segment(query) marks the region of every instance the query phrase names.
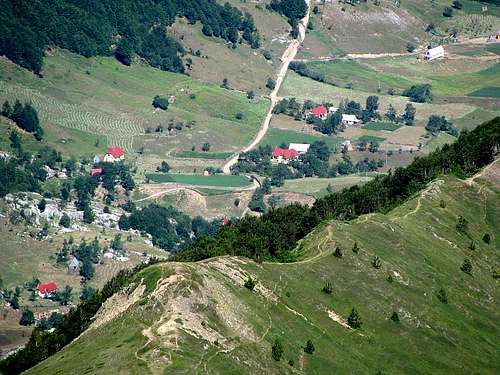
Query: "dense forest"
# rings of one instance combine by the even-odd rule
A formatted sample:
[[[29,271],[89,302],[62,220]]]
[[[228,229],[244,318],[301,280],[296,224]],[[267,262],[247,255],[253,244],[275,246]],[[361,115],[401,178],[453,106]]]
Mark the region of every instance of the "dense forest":
[[[47,46],[58,46],[87,57],[98,55],[114,55],[123,63],[129,65],[135,53],[154,67],[175,72],[183,72],[184,68],[180,56],[184,52],[181,44],[165,33],[165,27],[174,23],[177,16],[184,17],[193,24],[199,21],[203,24],[203,32],[207,35],[222,38],[232,43],[245,41],[255,49],[259,46],[260,38],[251,16],[242,12],[226,3],[223,7],[214,0],[79,0],[0,0],[0,55],[4,55],[19,65],[40,74],[42,70],[44,52]]]
[[[461,178],[472,174],[492,161],[500,145],[500,116],[493,120],[483,124],[471,132],[464,131],[453,145],[446,145],[425,157],[418,158],[405,168],[398,168],[387,175],[378,177],[363,186],[354,186],[349,189],[333,193],[317,201],[311,209],[305,206],[293,205],[272,210],[259,218],[253,217],[245,217],[233,226],[221,229],[214,237],[199,238],[192,246],[174,256],[177,260],[194,261],[225,254],[247,256],[258,261],[267,260],[294,261],[293,251],[299,240],[312,230],[320,221],[330,219],[349,220],[359,215],[375,212],[386,212],[408,199],[436,177],[443,174],[453,174]]]

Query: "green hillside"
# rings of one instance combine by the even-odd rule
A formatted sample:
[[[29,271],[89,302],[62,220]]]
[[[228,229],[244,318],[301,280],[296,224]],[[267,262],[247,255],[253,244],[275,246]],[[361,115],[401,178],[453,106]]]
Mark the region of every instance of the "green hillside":
[[[499,166],[497,162],[466,182],[453,177],[443,177],[433,182],[411,200],[389,213],[363,216],[351,222],[326,222],[303,240],[297,249],[302,260],[293,264],[257,263],[244,258],[220,257],[197,263],[168,263],[151,266],[137,275],[135,283],[106,302],[89,329],[69,346],[32,369],[27,374],[64,374],[68,373],[173,374],[273,374],[282,373],[315,374],[337,373],[344,374],[458,374],[496,374],[500,368],[497,343],[499,335],[497,301],[500,297],[497,286],[499,259]],[[345,321],[354,306],[359,313],[363,324],[360,329],[350,329]],[[284,351],[280,362],[271,357],[271,347],[277,338],[281,341]],[[460,270],[465,258],[472,261],[472,273],[468,274]],[[249,275],[258,282],[252,292],[243,286]],[[316,346],[313,354],[305,353],[303,349],[308,339]],[[442,287],[447,294],[447,303],[443,303],[436,295]],[[460,216],[467,221],[461,233],[457,228]],[[331,283],[332,294],[321,291],[327,281]],[[492,238],[488,245],[481,239],[488,232]],[[337,246],[342,250],[343,257],[333,256]],[[372,265],[376,255],[380,260],[380,269]],[[389,319],[396,311],[400,322]],[[356,242],[360,250],[357,254],[351,250]]]

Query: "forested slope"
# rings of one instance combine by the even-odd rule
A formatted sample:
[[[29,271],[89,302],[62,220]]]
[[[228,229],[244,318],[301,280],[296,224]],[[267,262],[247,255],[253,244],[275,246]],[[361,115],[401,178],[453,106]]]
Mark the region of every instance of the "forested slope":
[[[154,67],[175,72],[183,72],[184,68],[180,56],[184,51],[180,43],[165,33],[165,27],[172,24],[177,16],[186,17],[191,24],[199,21],[204,25],[203,31],[206,35],[223,38],[232,43],[245,41],[255,48],[259,46],[259,36],[251,16],[242,14],[238,9],[227,4],[222,6],[214,0],[155,0],[151,1],[131,0],[86,0],[82,1],[66,0],[51,1],[47,0],[0,0],[0,55],[5,55],[16,63],[37,73],[42,71],[44,50],[47,46],[54,45],[88,57],[98,55],[110,55],[114,53],[119,60],[126,64],[130,64],[134,53],[143,58]]]

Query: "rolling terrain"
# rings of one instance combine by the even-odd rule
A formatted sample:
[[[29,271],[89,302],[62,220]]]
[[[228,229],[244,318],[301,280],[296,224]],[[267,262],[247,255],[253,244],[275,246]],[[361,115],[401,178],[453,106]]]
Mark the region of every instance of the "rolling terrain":
[[[316,374],[333,373],[380,373],[400,374],[497,373],[499,368],[496,343],[498,336],[498,254],[500,165],[496,162],[466,181],[447,176],[435,180],[408,202],[386,214],[369,214],[350,222],[326,221],[303,240],[297,248],[301,260],[292,264],[256,263],[245,258],[221,257],[195,263],[164,263],[147,268],[137,275],[133,284],[107,301],[87,331],[60,352],[30,370],[26,374],[60,374],[69,372],[103,374],[115,372],[127,374],[198,373],[270,374],[279,373]],[[350,329],[346,319],[354,306],[363,321],[360,329]],[[281,362],[271,358],[271,347],[278,338],[284,347]],[[252,292],[243,286],[249,275],[258,282]],[[460,270],[465,258],[472,261],[471,274]],[[306,340],[311,340],[316,348],[313,354],[304,353]],[[460,215],[468,222],[465,231],[456,230]],[[322,291],[327,281],[332,285],[331,295]],[[486,232],[492,236],[489,244],[481,240]],[[333,255],[337,247],[343,252],[342,258]],[[380,267],[373,267],[375,257],[379,257]],[[358,254],[352,251],[355,242],[359,248]],[[391,319],[395,311],[400,321]]]

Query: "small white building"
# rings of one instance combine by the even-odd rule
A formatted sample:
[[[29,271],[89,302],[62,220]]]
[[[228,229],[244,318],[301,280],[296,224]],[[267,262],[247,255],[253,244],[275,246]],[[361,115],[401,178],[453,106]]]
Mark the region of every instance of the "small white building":
[[[354,148],[350,140],[345,140],[347,141],[342,142],[341,147],[342,147],[342,151],[347,152],[354,151]]]
[[[310,144],[302,144],[296,143],[292,143],[289,145],[289,149],[291,149],[296,150],[299,154],[300,155],[307,153],[310,147]]]
[[[339,108],[332,106],[331,105],[328,109],[329,114],[333,114],[337,112]]]
[[[427,61],[431,61],[439,58],[443,58],[445,55],[445,51],[442,45],[434,48],[428,49],[424,52],[424,60]]]
[[[355,116],[357,115],[343,114],[342,114],[342,124],[346,125],[346,126],[359,124],[362,121]]]

